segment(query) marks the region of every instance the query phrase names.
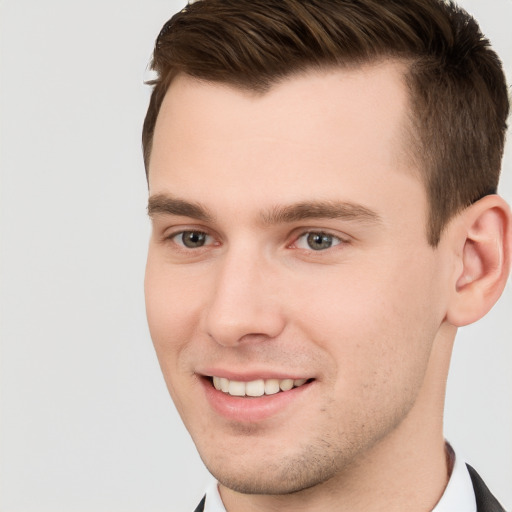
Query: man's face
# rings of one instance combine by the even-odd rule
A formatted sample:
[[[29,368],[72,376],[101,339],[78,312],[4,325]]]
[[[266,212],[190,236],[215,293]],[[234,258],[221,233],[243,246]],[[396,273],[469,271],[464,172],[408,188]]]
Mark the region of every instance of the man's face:
[[[145,284],[149,327],[166,383],[178,410],[209,470],[225,485],[240,492],[281,494],[309,487],[341,474],[363,458],[368,460],[391,449],[393,437],[401,430],[403,439],[417,435],[439,403],[431,388],[429,360],[444,320],[448,266],[442,247],[434,250],[427,243],[425,232],[427,213],[426,195],[406,147],[408,102],[400,65],[386,63],[357,69],[316,72],[288,79],[261,96],[221,85],[201,83],[183,75],[175,79],[163,103],[157,122],[149,174],[150,208],[153,224]]]

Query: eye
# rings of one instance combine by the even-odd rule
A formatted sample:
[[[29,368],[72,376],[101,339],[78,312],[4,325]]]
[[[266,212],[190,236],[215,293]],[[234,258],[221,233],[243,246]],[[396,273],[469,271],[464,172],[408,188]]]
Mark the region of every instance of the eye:
[[[342,243],[341,239],[335,236],[328,233],[320,232],[307,232],[296,239],[295,246],[300,249],[306,249],[310,250],[319,251],[325,250]]]
[[[211,243],[211,236],[204,232],[191,230],[189,231],[184,231],[175,234],[170,237],[175,243],[188,249],[193,249],[200,248],[206,245]]]

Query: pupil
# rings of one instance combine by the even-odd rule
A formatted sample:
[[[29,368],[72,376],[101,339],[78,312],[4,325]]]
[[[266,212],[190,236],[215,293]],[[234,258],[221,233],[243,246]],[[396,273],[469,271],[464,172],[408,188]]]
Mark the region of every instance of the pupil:
[[[206,237],[205,233],[191,231],[189,232],[184,232],[182,236],[182,240],[184,245],[189,248],[195,248],[203,246],[205,242]]]
[[[330,248],[332,245],[332,238],[330,235],[319,233],[310,233],[307,238],[307,242],[311,249],[316,250],[320,250]]]

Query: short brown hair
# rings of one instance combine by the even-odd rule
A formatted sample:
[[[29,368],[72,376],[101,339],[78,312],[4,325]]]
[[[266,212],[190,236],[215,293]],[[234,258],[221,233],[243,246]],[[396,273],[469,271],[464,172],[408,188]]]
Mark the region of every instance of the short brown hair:
[[[408,62],[406,81],[411,94],[413,154],[420,164],[430,207],[427,235],[430,245],[437,246],[444,226],[453,215],[482,197],[497,192],[509,107],[506,82],[500,60],[472,17],[453,3],[440,0],[202,0],[189,5],[165,24],[156,41],[152,64],[157,76],[152,82],[153,90],[144,124],[142,137],[145,167],[148,173],[154,129],[161,104],[172,79],[180,72],[196,78],[263,92],[282,79],[309,69],[360,65],[381,58],[398,58]]]

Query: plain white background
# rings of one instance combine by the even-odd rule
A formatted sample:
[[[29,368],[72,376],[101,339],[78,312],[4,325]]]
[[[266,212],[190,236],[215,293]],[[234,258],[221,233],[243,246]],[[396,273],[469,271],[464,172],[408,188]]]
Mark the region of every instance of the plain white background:
[[[1,73],[1,152],[0,211],[1,217],[0,512],[87,512],[182,511],[193,510],[209,478],[167,395],[145,323],[142,282],[149,225],[145,215],[146,187],[140,148],[140,130],[150,91],[143,83],[155,38],[162,24],[185,3],[168,0],[91,0],[82,3],[63,0],[0,0]],[[477,468],[509,510],[512,506],[512,292],[509,286],[503,299],[483,322],[459,332],[449,384],[445,433],[462,455]],[[512,76],[512,0],[465,1],[504,59],[510,83]],[[512,157],[509,143],[501,193],[512,201]]]

